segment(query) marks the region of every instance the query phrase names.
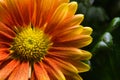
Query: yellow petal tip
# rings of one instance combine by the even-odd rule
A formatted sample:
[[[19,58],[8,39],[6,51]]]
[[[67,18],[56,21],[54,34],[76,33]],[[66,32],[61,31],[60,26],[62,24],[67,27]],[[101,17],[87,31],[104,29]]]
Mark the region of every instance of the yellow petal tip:
[[[84,17],[84,15],[82,14],[77,14],[76,16],[78,20],[79,18],[80,23],[79,24],[83,21]]]
[[[70,3],[72,6],[78,6],[77,2],[74,1]]]
[[[84,29],[83,33],[87,35],[91,35],[93,30],[91,27],[84,27]]]

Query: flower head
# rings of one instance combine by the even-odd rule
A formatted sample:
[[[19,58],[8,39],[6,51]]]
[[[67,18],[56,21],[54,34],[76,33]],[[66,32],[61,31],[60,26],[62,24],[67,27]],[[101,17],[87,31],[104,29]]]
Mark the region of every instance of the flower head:
[[[89,70],[90,69],[89,65],[81,61],[88,60],[91,58],[91,53],[87,51],[78,48],[80,48],[85,47],[91,43],[92,39],[90,35],[92,31],[93,30],[89,27],[84,27],[80,24],[82,21],[84,17],[82,14],[78,14],[74,15],[77,9],[77,3],[75,2],[69,2],[69,0],[0,0],[0,80],[54,80],[82,80],[78,73],[84,72]]]

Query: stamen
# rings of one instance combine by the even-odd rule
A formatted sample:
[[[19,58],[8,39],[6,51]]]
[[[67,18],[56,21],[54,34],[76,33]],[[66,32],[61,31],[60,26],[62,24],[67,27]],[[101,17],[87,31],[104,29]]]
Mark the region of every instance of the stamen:
[[[30,28],[23,29],[20,33],[19,32],[15,38],[14,37],[14,42],[13,42],[11,47],[10,50],[14,52],[12,52],[12,57],[18,59],[22,60],[23,61],[41,61],[47,53],[47,51],[49,48],[51,44],[50,40],[49,39],[44,33],[43,31],[39,29],[33,28],[30,27]]]

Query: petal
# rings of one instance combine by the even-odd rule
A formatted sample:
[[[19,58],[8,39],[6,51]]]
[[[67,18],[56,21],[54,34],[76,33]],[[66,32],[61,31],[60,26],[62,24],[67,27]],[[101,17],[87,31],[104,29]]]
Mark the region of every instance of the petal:
[[[4,52],[0,52],[0,61],[7,59],[9,56],[10,55]]]
[[[82,32],[81,35],[91,35],[92,31],[93,31],[92,28],[88,27],[84,27]]]
[[[83,55],[81,57],[82,60],[87,60],[91,59],[92,55],[90,52],[83,50],[81,50],[81,52]]]
[[[70,0],[59,0],[58,4],[59,2],[59,4],[66,3],[70,2]]]
[[[50,61],[52,60],[50,59],[45,58],[44,61],[45,61],[44,64],[45,68],[48,73],[48,75],[49,75],[51,79],[56,80],[65,80],[65,78],[62,72],[61,71],[54,62]]]
[[[64,28],[66,25],[66,28],[71,27],[77,25],[78,25],[83,21],[84,17],[84,15],[82,14],[77,14],[73,16],[72,17],[65,20],[64,21],[62,24],[62,28]]]
[[[0,2],[0,21],[4,23],[5,24],[10,25],[8,26],[12,25],[9,23],[13,23],[12,19],[11,21],[11,17],[7,9],[6,3],[5,0],[2,0],[2,2]]]
[[[34,69],[37,80],[50,80],[50,79],[41,61],[39,64],[34,64]]]
[[[66,75],[70,77],[71,76],[72,76],[71,80],[76,80],[83,79],[79,76],[75,76],[79,73],[80,71],[80,73],[85,72],[89,70],[90,70],[90,66],[89,65],[82,62],[78,59],[79,60],[74,60],[71,58],[68,59],[63,61],[62,59],[59,59],[52,56],[52,59],[49,60],[57,64],[58,68]],[[67,79],[67,78],[66,77],[66,79]]]
[[[10,35],[14,37],[15,37],[15,32],[9,27],[4,24],[5,23],[0,22],[0,31],[5,32],[5,33]]]
[[[62,71],[65,75],[71,75],[72,77],[72,74],[78,74],[78,72],[77,68],[70,63],[66,61],[64,61],[60,59],[53,57],[51,58],[49,58],[49,60],[57,65],[58,69]]]
[[[53,1],[49,0],[38,0],[34,1],[37,3],[35,4],[34,8],[35,6],[34,11],[32,19],[32,22],[35,26],[42,27],[51,16],[52,13],[53,15],[53,13],[56,8],[57,7],[53,7],[55,6],[56,0],[51,0]]]
[[[14,69],[15,67],[19,65],[19,61],[13,60],[11,61],[2,68],[0,68],[0,80],[5,80],[10,74]],[[2,64],[1,63],[1,65],[2,65]]]
[[[79,14],[75,15],[69,18],[64,20],[57,26],[56,26],[55,30],[50,34],[54,35],[58,36],[57,35],[62,33],[64,31],[70,28],[74,28],[72,27],[77,26],[83,21],[84,15],[82,14]]]
[[[10,52],[9,48],[0,48],[0,52],[10,53],[8,52]]]
[[[79,36],[79,37],[75,39],[69,38],[71,39],[62,40],[58,42],[54,42],[53,46],[58,47],[73,47],[80,48],[84,47],[88,45],[92,42],[92,37],[88,35],[83,35]]]
[[[16,4],[15,0],[5,0],[6,6],[7,4],[6,8],[8,13],[10,14],[11,18],[11,19],[15,25],[19,25],[23,23],[22,19],[16,6]]]
[[[21,21],[22,21],[21,24],[24,25],[22,24],[27,25],[30,23],[30,18],[31,18],[33,13],[34,3],[36,1],[30,0],[25,0],[23,1],[19,0],[15,0],[13,4],[17,6],[12,7],[15,8],[17,8],[15,9],[19,12],[14,13],[18,15],[19,15],[20,19],[19,23]]]
[[[49,22],[48,25],[46,28],[45,32],[49,33],[49,31],[51,31],[62,21],[63,21],[66,16],[66,15],[68,11],[68,4],[66,3],[64,3],[60,5],[56,10],[50,20],[50,24]]]
[[[14,71],[13,69],[13,71],[10,75],[8,79],[9,80],[28,80],[29,68],[29,63],[27,62],[22,62],[22,63],[18,65],[15,69]]]
[[[36,78],[35,71],[33,71],[31,76],[30,80],[39,80],[37,79]]]
[[[71,17],[72,16],[76,13],[77,7],[78,7],[77,2],[71,2],[70,4],[69,2],[68,8],[69,6],[68,15],[67,13],[67,18]]]
[[[63,22],[63,26],[62,27],[66,25],[66,27],[70,27],[73,26],[78,25],[83,21],[84,17],[84,15],[82,14],[77,14],[73,16],[69,19],[67,19]]]
[[[7,43],[11,42],[15,35],[14,31],[13,31],[7,26],[1,22],[0,23],[0,42],[9,42]]]
[[[1,42],[0,40],[0,48],[10,48],[10,43],[5,42]]]
[[[70,48],[66,47],[53,47],[49,50],[48,55],[52,56],[50,57],[54,56],[62,59],[69,60],[67,59],[76,60],[87,60],[91,58],[92,54],[89,52],[84,50],[76,49],[78,48],[68,47]]]
[[[14,37],[13,37],[10,35],[4,32],[0,31],[0,42],[7,42],[8,43],[12,42]]]
[[[90,66],[89,65],[85,63],[80,61],[75,61],[77,62],[71,62],[78,70],[80,73],[85,72],[90,70]]]
[[[2,17],[1,16],[2,20],[1,18],[2,22],[3,22],[10,26],[13,25],[11,26],[15,25],[17,26],[21,26],[25,24],[27,24],[25,25],[29,24],[30,20],[30,16],[31,16],[33,12],[32,8],[33,9],[32,7],[34,6],[32,5],[34,1],[32,0],[23,0],[25,1],[17,0],[4,0],[2,4],[1,2],[1,8],[0,12],[3,12],[1,13],[0,13]],[[7,15],[4,15],[5,14]]]
[[[72,76],[66,75],[65,78],[66,76],[66,80],[83,80],[80,76],[79,74],[73,74]]]
[[[52,42],[56,41],[54,42],[58,41],[57,42],[61,41],[59,42],[69,39],[73,39],[73,40],[79,37],[80,37],[80,33],[83,31],[83,27],[79,25],[75,26],[73,28],[65,29],[65,30],[61,32],[62,33],[53,37],[54,41]]]
[[[48,56],[49,54],[49,57],[55,57],[61,59],[70,63],[75,66],[78,70],[80,72],[85,72],[89,70],[90,68],[90,66],[89,65],[82,62],[80,61],[83,60],[89,60],[91,58],[92,54],[89,52],[84,50],[76,49],[78,48],[73,48],[59,47],[55,47],[50,50]],[[52,59],[56,60],[54,58]]]

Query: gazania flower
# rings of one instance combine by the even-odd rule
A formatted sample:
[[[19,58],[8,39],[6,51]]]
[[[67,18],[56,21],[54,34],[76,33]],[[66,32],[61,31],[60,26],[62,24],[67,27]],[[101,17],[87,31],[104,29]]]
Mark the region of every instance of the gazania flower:
[[[81,14],[75,14],[77,7],[77,3],[75,2],[69,2],[69,0],[0,0],[0,80],[54,80],[82,80],[78,73],[84,72],[89,70],[90,69],[89,65],[86,64],[82,61],[87,60],[91,59],[91,53],[87,51],[78,48],[81,48],[91,43],[92,39],[90,35],[92,31],[93,30],[89,27],[84,27],[80,25],[79,25],[82,21],[84,16]]]

